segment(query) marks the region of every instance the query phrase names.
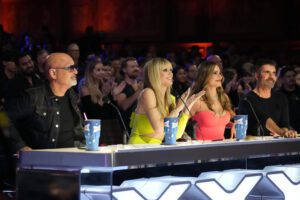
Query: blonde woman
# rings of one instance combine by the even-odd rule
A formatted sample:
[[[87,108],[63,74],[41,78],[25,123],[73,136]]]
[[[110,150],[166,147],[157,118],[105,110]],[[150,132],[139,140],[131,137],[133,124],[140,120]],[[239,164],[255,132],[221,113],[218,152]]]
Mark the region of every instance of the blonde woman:
[[[224,79],[222,74],[221,69],[218,64],[209,61],[205,61],[200,64],[198,68],[196,80],[191,92],[191,94],[197,94],[199,91],[204,90],[206,91],[205,95],[195,103],[190,112],[193,114],[193,119],[197,122],[196,135],[196,139],[201,140],[215,140],[224,139],[224,133],[226,125],[231,122],[230,120],[235,114],[232,108],[229,97],[225,92],[222,86],[223,79]],[[231,137],[233,137],[235,132],[234,127],[232,125],[231,133]]]
[[[167,59],[161,58],[155,58],[150,60],[145,64],[144,73],[144,81],[145,88],[141,93],[138,99],[137,109],[132,113],[130,126],[132,127],[129,143],[134,144],[160,144],[164,138],[164,124],[163,119],[166,117],[179,117],[177,138],[181,137],[183,133],[189,117],[188,112],[182,103],[180,103],[176,106],[174,97],[170,95],[170,92],[173,81],[172,65]],[[205,92],[203,91],[193,95],[189,99],[189,89],[182,97],[190,109],[193,105]]]

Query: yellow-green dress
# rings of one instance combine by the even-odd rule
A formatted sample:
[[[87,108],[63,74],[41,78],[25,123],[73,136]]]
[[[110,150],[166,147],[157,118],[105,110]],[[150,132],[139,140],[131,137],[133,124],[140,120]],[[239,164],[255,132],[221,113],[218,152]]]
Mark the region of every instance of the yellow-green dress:
[[[139,114],[135,112],[133,112],[131,116],[130,125],[131,129],[132,128],[130,137],[129,142],[129,144],[160,144],[163,142],[157,138],[147,137],[147,134],[151,134],[155,132],[154,131],[148,118],[145,114]],[[189,117],[186,113],[182,113],[180,117],[178,122],[178,126],[177,139],[181,137],[185,129]],[[175,99],[174,97],[174,101],[175,103]]]

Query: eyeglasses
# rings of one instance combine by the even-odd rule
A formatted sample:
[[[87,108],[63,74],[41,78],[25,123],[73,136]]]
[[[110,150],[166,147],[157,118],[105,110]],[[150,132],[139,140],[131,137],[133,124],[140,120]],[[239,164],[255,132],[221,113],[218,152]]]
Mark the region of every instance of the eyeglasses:
[[[74,65],[71,65],[67,67],[63,67],[51,68],[54,69],[61,69],[69,71],[73,71],[78,70],[78,67]]]

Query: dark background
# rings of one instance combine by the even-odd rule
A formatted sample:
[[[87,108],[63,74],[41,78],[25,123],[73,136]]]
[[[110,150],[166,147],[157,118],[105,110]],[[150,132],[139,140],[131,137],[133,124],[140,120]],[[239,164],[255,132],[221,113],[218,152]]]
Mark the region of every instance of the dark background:
[[[42,26],[46,26],[54,37],[60,42],[66,42],[80,37],[84,32],[87,26],[92,26],[105,43],[119,44],[125,41],[134,44],[172,44],[182,42],[192,42],[196,43],[203,42],[210,42],[222,46],[228,46],[232,44],[243,47],[257,47],[266,49],[272,54],[280,54],[281,59],[288,56],[290,60],[300,61],[298,57],[300,46],[300,0],[294,0],[170,0],[0,0],[0,22],[3,26],[5,31],[19,35],[26,31],[34,37],[39,39]]]

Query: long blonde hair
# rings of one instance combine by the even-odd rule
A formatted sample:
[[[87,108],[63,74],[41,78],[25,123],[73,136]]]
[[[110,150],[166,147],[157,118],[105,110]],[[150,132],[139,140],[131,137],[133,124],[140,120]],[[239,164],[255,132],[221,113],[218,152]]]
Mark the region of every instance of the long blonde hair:
[[[204,90],[209,80],[214,72],[214,70],[216,66],[220,68],[216,63],[208,61],[203,61],[198,67],[196,79],[191,91],[191,95],[199,92],[202,90]],[[234,111],[232,110],[232,106],[229,98],[222,86],[218,87],[217,88],[217,93],[218,99],[223,109],[224,110],[229,111],[232,116],[235,115]],[[207,92],[202,98],[203,100],[211,111],[215,112],[213,109],[208,97],[208,96]],[[222,82],[224,81],[224,77],[222,77]]]
[[[84,86],[86,86],[91,96],[91,98],[92,102],[96,104],[97,103],[102,100],[103,95],[101,91],[102,83],[103,82],[99,80],[95,80],[94,76],[93,75],[94,70],[97,64],[102,64],[102,62],[98,61],[92,61],[88,63],[85,71],[84,82]]]
[[[161,94],[161,88],[160,71],[166,66],[172,66],[170,62],[166,59],[162,58],[153,58],[146,63],[144,69],[144,80],[145,88],[151,88],[154,92],[156,98],[156,102],[157,108],[160,113],[162,117],[166,117],[169,113],[171,111],[175,108],[175,106],[172,102],[171,95],[171,87],[168,87],[165,94]]]

